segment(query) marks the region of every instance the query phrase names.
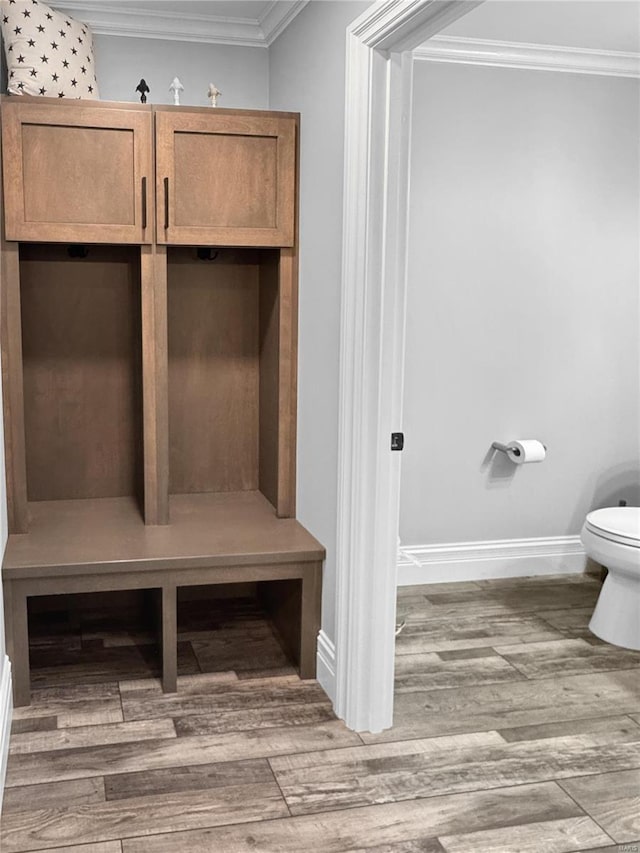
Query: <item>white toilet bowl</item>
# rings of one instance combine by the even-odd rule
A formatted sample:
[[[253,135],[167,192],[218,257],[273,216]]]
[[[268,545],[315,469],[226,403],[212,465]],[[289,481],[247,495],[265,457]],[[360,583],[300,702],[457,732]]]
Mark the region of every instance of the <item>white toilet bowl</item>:
[[[589,626],[592,633],[609,643],[634,650],[640,650],[640,507],[617,507],[595,510],[587,515],[581,534],[581,540],[588,556],[609,570],[604,583]]]

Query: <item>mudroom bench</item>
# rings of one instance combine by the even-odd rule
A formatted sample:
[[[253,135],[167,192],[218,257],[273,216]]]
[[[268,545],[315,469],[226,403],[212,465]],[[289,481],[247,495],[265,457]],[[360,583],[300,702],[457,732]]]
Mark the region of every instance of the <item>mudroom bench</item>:
[[[262,596],[278,635],[299,668],[301,678],[315,678],[316,641],[319,628],[321,576],[324,549],[295,519],[278,519],[272,507],[260,493],[246,492],[223,495],[174,496],[171,500],[172,525],[161,527],[144,526],[134,499],[119,498],[90,501],[57,501],[32,504],[30,534],[11,534],[4,559],[3,578],[8,653],[13,665],[15,706],[30,704],[30,683],[27,599],[32,596],[147,589],[156,590],[159,600],[159,630],[162,655],[162,685],[165,692],[177,691],[177,591],[179,587],[240,583],[264,584],[268,592]],[[279,581],[276,594],[268,593],[272,581]]]

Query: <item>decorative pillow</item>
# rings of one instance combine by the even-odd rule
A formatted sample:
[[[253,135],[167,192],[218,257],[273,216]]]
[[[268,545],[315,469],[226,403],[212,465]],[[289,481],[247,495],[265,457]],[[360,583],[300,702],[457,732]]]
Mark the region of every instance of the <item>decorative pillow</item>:
[[[42,95],[47,97],[96,99],[99,97],[95,71],[92,34],[88,26],[66,15],[56,11],[38,0],[0,0],[0,23],[8,69],[8,92],[12,94]]]

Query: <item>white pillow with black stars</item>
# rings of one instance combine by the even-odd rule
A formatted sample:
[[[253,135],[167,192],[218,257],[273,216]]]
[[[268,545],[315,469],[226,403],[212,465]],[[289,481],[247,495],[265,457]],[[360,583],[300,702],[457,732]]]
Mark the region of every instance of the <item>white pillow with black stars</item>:
[[[12,94],[22,94],[51,97],[95,99],[99,97],[95,71],[92,33],[87,25],[51,8],[38,0],[0,0],[0,23],[8,69],[8,92]]]

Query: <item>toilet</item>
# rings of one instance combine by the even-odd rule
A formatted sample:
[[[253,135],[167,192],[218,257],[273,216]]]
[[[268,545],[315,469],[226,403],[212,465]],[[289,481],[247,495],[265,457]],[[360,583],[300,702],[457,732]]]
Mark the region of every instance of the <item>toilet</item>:
[[[640,650],[640,507],[629,507],[625,506],[599,509],[588,513],[581,534],[581,540],[589,557],[609,570],[605,580],[589,626],[592,633],[606,642],[629,649]]]

